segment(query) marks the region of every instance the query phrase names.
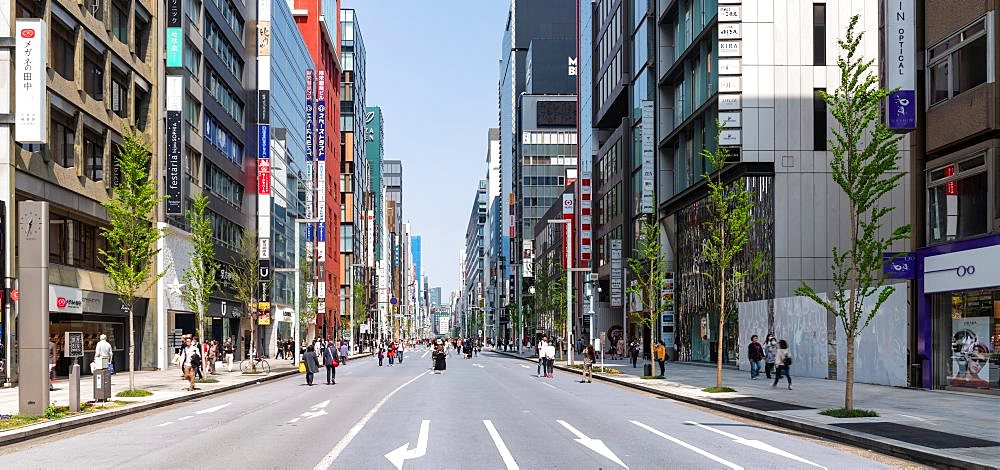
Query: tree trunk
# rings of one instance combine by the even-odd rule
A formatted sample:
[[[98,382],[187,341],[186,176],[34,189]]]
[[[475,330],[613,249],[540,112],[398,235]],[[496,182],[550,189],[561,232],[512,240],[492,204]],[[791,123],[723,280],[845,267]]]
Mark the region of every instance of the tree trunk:
[[[717,334],[718,335],[717,356],[716,385],[717,388],[721,388],[723,383],[723,372],[722,368],[723,354],[723,329],[725,320],[726,296],[725,269],[723,268],[720,272],[721,274],[720,279],[721,283],[720,290],[720,297],[719,328]]]
[[[855,347],[855,334],[847,334],[846,374],[845,387],[845,399],[844,406],[846,410],[854,410],[853,396]]]
[[[129,353],[128,351],[129,362],[128,366],[129,370],[129,390],[134,390],[134,356],[135,352],[134,345],[135,341],[134,326],[134,319],[133,306],[129,305],[128,309],[129,319]]]

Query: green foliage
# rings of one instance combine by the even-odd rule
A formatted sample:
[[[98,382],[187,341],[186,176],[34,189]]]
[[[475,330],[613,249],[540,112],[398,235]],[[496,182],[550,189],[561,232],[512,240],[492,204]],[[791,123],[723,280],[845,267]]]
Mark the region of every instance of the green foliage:
[[[365,283],[361,283],[355,282],[353,289],[353,316],[352,327],[356,328],[367,320],[367,309],[368,305],[366,287]]]
[[[201,384],[208,383],[217,383],[220,381],[216,378],[210,377],[204,377],[206,378],[198,379],[197,378],[196,383],[203,383]]]
[[[839,408],[837,409],[830,409],[822,411],[818,414],[820,414],[837,418],[852,418],[875,417],[879,417],[878,413],[872,410],[862,409],[855,409]]]
[[[261,279],[259,273],[260,263],[256,252],[257,238],[256,230],[247,229],[242,232],[239,254],[234,259],[234,271],[233,276],[230,280],[230,287],[234,292],[234,298],[243,305],[243,313],[256,321],[257,315],[256,301]]]
[[[736,390],[732,388],[728,387],[710,387],[701,390],[708,393],[723,393],[736,392]]]
[[[886,127],[880,118],[880,104],[890,93],[878,86],[878,77],[873,71],[873,59],[864,59],[859,50],[864,32],[854,33],[860,18],[855,15],[851,20],[844,39],[838,40],[842,53],[837,62],[841,72],[841,83],[833,94],[821,93],[839,127],[833,130],[834,137],[831,141],[832,160],[831,164],[832,178],[847,196],[849,216],[850,245],[845,249],[832,247],[832,278],[835,288],[829,300],[820,297],[813,287],[804,282],[796,291],[797,295],[809,297],[839,318],[846,334],[848,346],[845,387],[845,409],[853,409],[854,340],[867,326],[894,291],[893,287],[884,285],[888,275],[883,273],[883,253],[891,249],[892,244],[909,238],[911,230],[909,225],[898,227],[887,233],[882,229],[894,207],[879,204],[880,200],[898,186],[905,174],[899,167],[898,141],[902,138]],[[865,305],[864,300],[877,294],[875,302]]]
[[[655,222],[645,219],[641,225],[637,248],[633,251],[637,255],[626,260],[636,282],[627,288],[626,292],[639,297],[642,305],[642,311],[636,312],[630,312],[632,319],[647,326],[650,331],[649,345],[652,346],[655,337],[654,333],[659,313],[665,310],[668,305],[662,294],[662,290],[666,287],[668,271],[666,260],[660,241],[660,229]]]
[[[715,170],[714,174],[704,173],[708,188],[708,216],[704,222],[709,236],[702,242],[701,255],[708,263],[709,269],[704,274],[718,287],[712,291],[718,295],[717,301],[719,317],[718,333],[720,338],[725,337],[726,316],[734,310],[735,302],[727,298],[727,292],[731,297],[748,283],[759,281],[767,272],[763,252],[754,253],[747,267],[734,262],[738,256],[746,252],[753,228],[758,223],[753,214],[754,198],[741,179],[734,183],[723,180],[723,169],[729,157],[728,149],[720,146],[713,151],[706,148],[701,151],[701,155]],[[718,359],[716,367],[716,389],[722,388],[723,341],[718,341]],[[722,124],[716,122],[716,142],[721,134]]]
[[[544,326],[547,320],[551,319],[553,329],[560,332],[565,327],[566,313],[565,270],[561,263],[549,257],[543,257],[536,263],[534,271],[534,284],[535,292],[532,298],[532,308],[530,314],[530,318],[534,323],[525,326]]]
[[[300,290],[300,298],[299,315],[300,321],[306,324],[311,322],[316,319],[319,300],[315,288],[314,280],[316,268],[313,262],[308,256],[302,260],[299,267],[301,283]]]
[[[50,403],[44,410],[44,416],[48,419],[56,419],[62,415],[61,410],[54,403]]]
[[[129,390],[124,390],[116,394],[117,397],[125,398],[126,397],[145,397],[150,396],[154,393],[148,390],[140,389],[131,389]]]
[[[193,210],[188,210],[186,215],[191,232],[192,248],[191,263],[183,273],[184,289],[182,289],[182,297],[185,304],[189,309],[196,314],[199,337],[205,337],[204,324],[210,297],[218,288],[218,282],[216,277],[219,267],[218,263],[215,259],[216,254],[211,222],[205,213],[209,202],[204,193],[200,193],[193,200]]]
[[[124,133],[117,162],[119,170],[119,184],[113,189],[111,197],[102,204],[108,215],[109,225],[101,228],[101,237],[105,239],[106,249],[99,249],[100,257],[108,276],[110,287],[128,310],[129,320],[129,364],[134,364],[135,333],[134,328],[134,306],[140,290],[152,286],[164,273],[155,273],[154,261],[160,250],[155,246],[165,233],[156,227],[150,220],[162,198],[158,196],[155,182],[150,177],[150,154],[148,146],[142,136],[129,128]],[[129,367],[129,388],[134,388],[134,371]]]

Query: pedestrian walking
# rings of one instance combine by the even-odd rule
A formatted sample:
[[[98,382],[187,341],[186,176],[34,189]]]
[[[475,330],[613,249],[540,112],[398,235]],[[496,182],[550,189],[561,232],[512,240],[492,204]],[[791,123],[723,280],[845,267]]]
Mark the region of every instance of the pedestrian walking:
[[[435,374],[440,374],[444,372],[446,368],[446,360],[447,354],[446,349],[446,345],[442,343],[434,346],[434,352],[432,353],[433,365],[433,369]]]
[[[543,338],[537,343],[536,348],[537,353],[538,357],[538,363],[536,376],[541,378],[544,372],[547,376],[547,366],[545,358],[545,349],[547,346],[547,337],[543,335]]]
[[[327,379],[326,383],[330,385],[335,385],[336,369],[339,365],[339,354],[336,346],[330,341],[323,350],[323,361],[327,374]]]
[[[235,349],[231,338],[226,338],[223,347],[223,351],[225,359],[227,366],[227,372],[232,372],[232,368],[234,356]]]
[[[398,362],[400,365],[403,363],[404,355],[404,344],[405,343],[401,342],[398,347],[396,355],[397,357]]]
[[[752,380],[758,380],[761,367],[761,363],[765,356],[763,348],[759,341],[758,335],[752,335],[751,342],[748,346],[748,357],[750,364],[750,374]]]
[[[57,350],[56,346],[54,342],[50,340],[48,344],[48,349],[49,353],[48,358],[48,368],[50,385],[48,386],[50,391],[56,390],[52,384],[55,378],[55,369],[58,359]]]
[[[592,383],[592,378],[593,366],[596,357],[596,353],[593,345],[588,345],[583,350],[583,378],[580,382]]]
[[[391,343],[389,347],[388,352],[387,354],[389,363],[388,364],[389,367],[393,366],[394,364],[396,353],[396,345],[395,343]]]
[[[556,346],[552,343],[548,343],[545,349],[546,377],[553,378],[554,361],[556,356]]]
[[[195,370],[201,363],[201,355],[199,347],[195,344],[193,338],[189,336],[185,336],[184,341],[184,345],[180,362],[182,366],[183,374],[189,383],[188,391],[195,391]]]
[[[383,362],[385,355],[385,350],[384,346],[380,344],[379,346],[377,355],[378,359],[378,366],[381,367],[383,366]]]
[[[95,347],[95,357],[99,360],[96,362],[101,362],[110,366],[112,359],[112,346],[107,340],[107,335],[102,333],[99,337],[99,341]]]
[[[198,363],[195,367],[194,370],[197,377],[200,380],[204,379],[202,371],[203,363],[203,359],[207,353],[207,352],[197,336],[192,337],[192,345],[198,349],[199,354],[199,358]]]
[[[638,342],[635,341],[631,342],[629,350],[631,359],[632,367],[635,368],[637,367],[637,363],[640,351],[640,348]]]
[[[777,341],[773,334],[768,333],[765,343],[765,372],[768,380],[772,379],[772,373],[775,368],[775,364],[778,347]]]
[[[792,384],[792,379],[790,373],[790,367],[792,364],[792,359],[787,342],[781,339],[778,343],[778,351],[776,357],[777,370],[772,387],[776,387],[781,378],[782,374],[784,373],[787,379],[789,391],[793,389]]]
[[[319,371],[319,360],[315,350],[315,345],[308,345],[306,351],[303,357],[303,361],[306,369],[306,381],[308,386],[313,386],[314,376]]]
[[[626,352],[626,345],[624,339],[620,338],[617,340],[616,354],[617,355],[616,359],[624,359]]]
[[[216,375],[216,362],[219,357],[219,348],[217,340],[212,340],[209,348],[208,361],[208,369],[210,375]]]
[[[665,362],[667,357],[665,344],[660,340],[658,340],[655,345],[653,351],[653,357],[658,365],[660,372],[659,376],[664,378],[665,374]]]
[[[285,350],[283,346],[285,341],[279,338],[278,337],[277,344],[276,353],[274,359],[285,359]]]
[[[345,364],[348,362],[349,354],[349,346],[347,341],[341,341],[340,346],[340,353],[341,363]]]

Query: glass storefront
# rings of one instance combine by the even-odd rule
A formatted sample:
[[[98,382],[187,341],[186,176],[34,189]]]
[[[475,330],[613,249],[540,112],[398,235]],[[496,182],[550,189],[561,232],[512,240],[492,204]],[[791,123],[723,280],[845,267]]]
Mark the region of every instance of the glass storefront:
[[[932,294],[935,329],[934,341],[936,381],[936,386],[971,388],[1000,392],[1000,310],[1000,288]]]
[[[90,363],[94,361],[94,351],[102,333],[107,335],[107,341],[111,344],[113,352],[112,362],[121,370],[126,370],[127,360],[127,336],[125,319],[112,319],[96,315],[88,315],[84,318],[69,318],[65,315],[59,314],[52,314],[52,320],[49,327],[50,331],[50,341],[56,345],[57,363],[55,370],[57,376],[68,376],[73,360],[64,356],[64,332],[83,332],[84,342],[84,357],[77,360],[81,367],[81,373],[86,375],[91,373]]]

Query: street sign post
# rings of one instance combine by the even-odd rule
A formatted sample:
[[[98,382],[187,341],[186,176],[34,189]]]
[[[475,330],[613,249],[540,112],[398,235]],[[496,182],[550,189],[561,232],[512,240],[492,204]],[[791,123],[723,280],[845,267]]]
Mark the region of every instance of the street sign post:
[[[69,405],[70,411],[76,412],[80,412],[80,384],[81,370],[76,358],[84,356],[83,332],[65,332],[64,339],[64,353],[65,357],[72,358],[73,362],[71,369],[70,376]]]

